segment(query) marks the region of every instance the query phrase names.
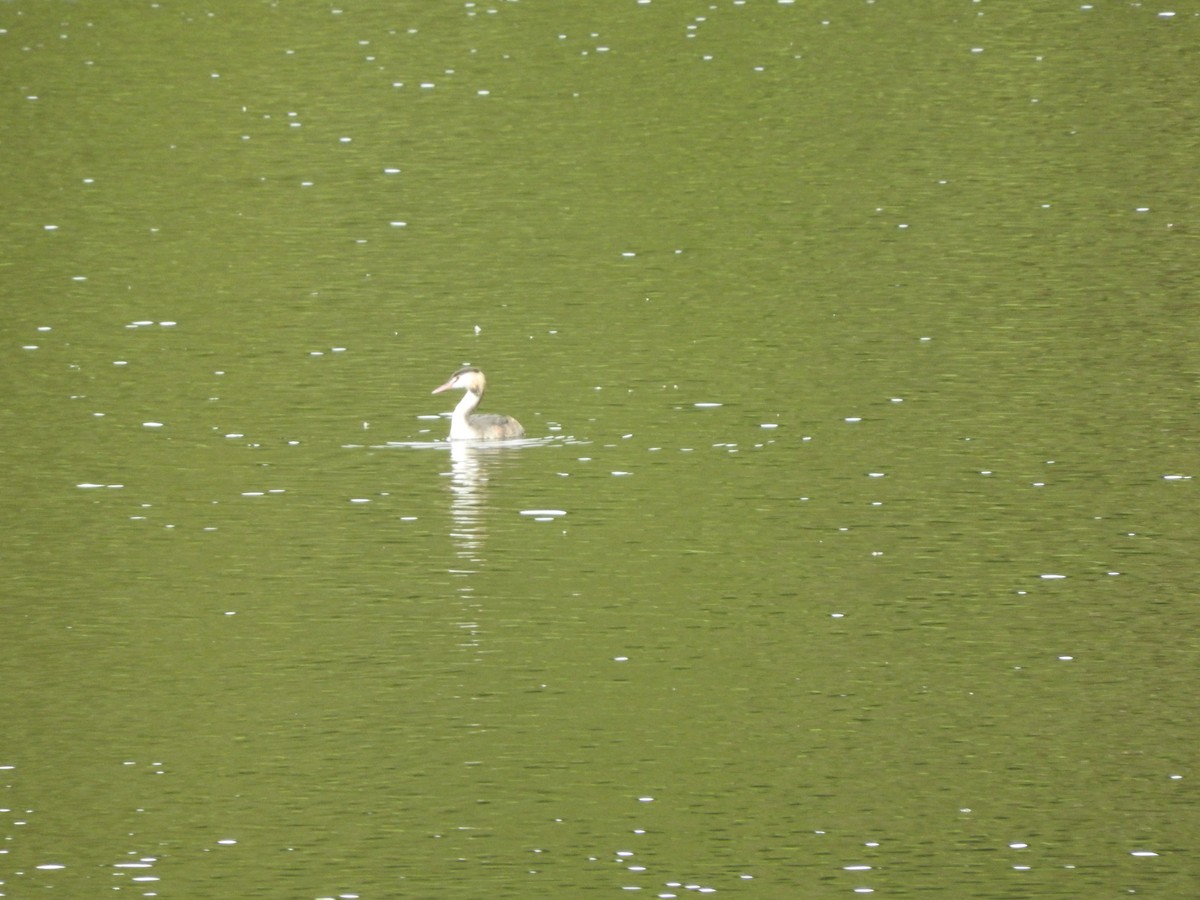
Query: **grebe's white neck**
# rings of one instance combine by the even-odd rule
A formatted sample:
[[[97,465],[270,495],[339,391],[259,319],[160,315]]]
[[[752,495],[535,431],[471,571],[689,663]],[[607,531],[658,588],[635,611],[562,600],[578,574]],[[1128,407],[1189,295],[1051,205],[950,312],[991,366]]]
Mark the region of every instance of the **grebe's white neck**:
[[[478,406],[483,396],[468,388],[453,410],[449,438],[453,440],[476,439],[481,436],[469,421],[469,416]]]

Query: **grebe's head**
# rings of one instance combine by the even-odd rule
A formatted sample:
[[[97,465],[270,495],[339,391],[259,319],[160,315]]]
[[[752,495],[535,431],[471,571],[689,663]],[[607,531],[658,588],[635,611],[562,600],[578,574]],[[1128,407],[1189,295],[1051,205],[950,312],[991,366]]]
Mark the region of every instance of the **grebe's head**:
[[[469,366],[460,369],[454,373],[446,383],[434,389],[431,393],[435,394],[452,389],[462,389],[470,391],[478,396],[482,396],[485,390],[486,382],[484,375],[478,368]]]

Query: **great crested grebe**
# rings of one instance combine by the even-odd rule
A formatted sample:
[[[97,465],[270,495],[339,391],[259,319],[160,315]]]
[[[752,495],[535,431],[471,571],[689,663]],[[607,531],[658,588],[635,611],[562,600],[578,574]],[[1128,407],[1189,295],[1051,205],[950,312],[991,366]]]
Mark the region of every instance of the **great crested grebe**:
[[[517,420],[509,416],[496,414],[471,414],[481,402],[486,386],[485,376],[478,368],[469,366],[457,370],[447,382],[431,392],[435,394],[452,389],[465,389],[465,394],[453,410],[449,440],[499,440],[520,438],[524,436],[524,429]]]

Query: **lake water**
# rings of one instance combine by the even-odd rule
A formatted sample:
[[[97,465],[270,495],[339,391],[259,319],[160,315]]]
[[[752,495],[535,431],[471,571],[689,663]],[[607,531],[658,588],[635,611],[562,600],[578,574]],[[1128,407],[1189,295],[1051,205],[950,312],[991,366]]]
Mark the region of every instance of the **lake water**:
[[[1195,79],[1200,7],[1097,3],[947,4],[765,2],[194,4],[78,2],[0,5],[4,384],[0,895],[324,898],[614,896],[1192,897],[1200,880],[1200,811],[1195,797],[1200,366]],[[484,448],[445,443],[454,395],[429,393],[465,362],[488,372],[487,410],[518,416],[530,440]]]

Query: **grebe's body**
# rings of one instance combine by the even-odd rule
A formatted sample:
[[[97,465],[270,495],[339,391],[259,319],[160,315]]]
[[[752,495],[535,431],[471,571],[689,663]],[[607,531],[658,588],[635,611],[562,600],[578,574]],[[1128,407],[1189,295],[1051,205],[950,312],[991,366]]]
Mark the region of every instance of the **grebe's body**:
[[[447,382],[431,392],[435,394],[452,389],[462,389],[466,392],[453,411],[449,439],[454,440],[500,440],[520,438],[524,436],[524,429],[516,419],[505,415],[473,413],[482,400],[486,385],[485,377],[479,369],[474,367],[464,367],[453,374]]]

